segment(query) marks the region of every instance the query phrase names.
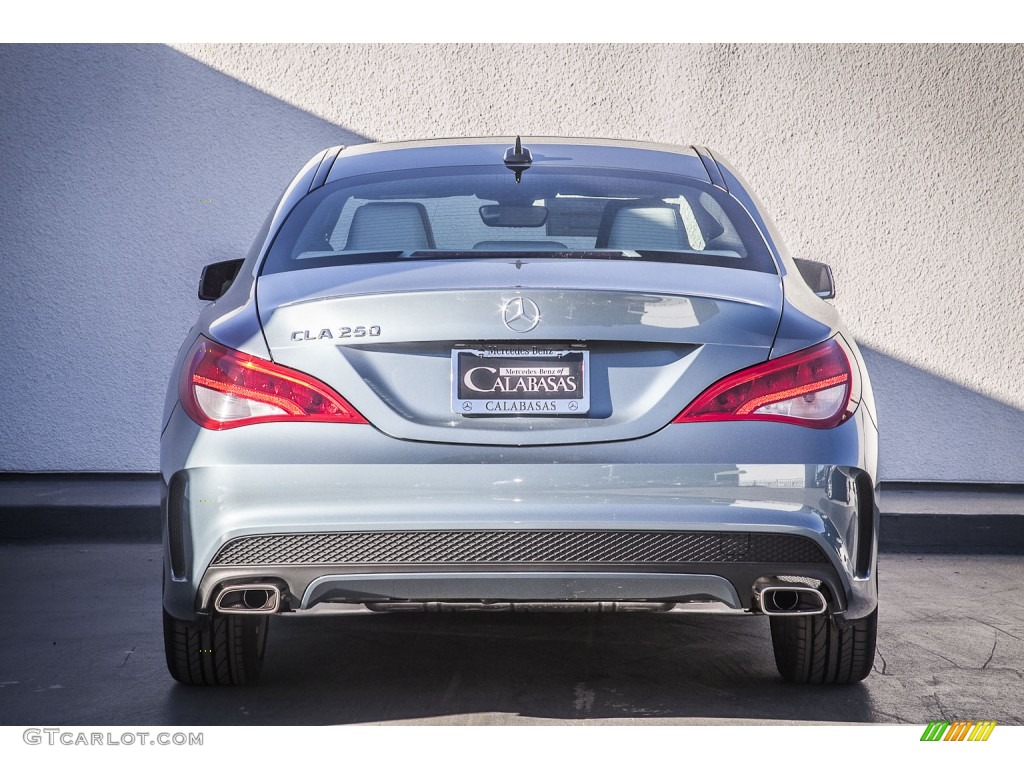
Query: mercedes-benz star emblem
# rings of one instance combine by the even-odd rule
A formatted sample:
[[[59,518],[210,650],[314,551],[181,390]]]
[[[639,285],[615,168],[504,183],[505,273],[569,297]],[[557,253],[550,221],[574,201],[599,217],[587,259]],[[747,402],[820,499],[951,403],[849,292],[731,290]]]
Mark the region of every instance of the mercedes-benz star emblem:
[[[537,304],[529,298],[517,297],[505,302],[503,309],[503,319],[506,326],[511,330],[518,333],[524,333],[532,330],[539,324],[541,315]]]

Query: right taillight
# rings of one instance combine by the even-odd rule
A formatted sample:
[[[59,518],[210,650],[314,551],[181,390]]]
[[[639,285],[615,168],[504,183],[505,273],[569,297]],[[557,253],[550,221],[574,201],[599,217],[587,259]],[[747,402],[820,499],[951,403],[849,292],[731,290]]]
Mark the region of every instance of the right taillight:
[[[843,346],[834,338],[819,344],[731,374],[708,388],[674,419],[672,423],[737,420],[763,420],[783,422],[818,428],[835,427],[850,417],[857,406],[854,397],[855,376]]]
[[[185,411],[199,425],[208,429],[221,430],[255,423],[283,421],[311,421],[356,424],[369,423],[345,399],[321,381],[299,371],[224,346],[201,336],[192,349],[180,380],[179,397]]]

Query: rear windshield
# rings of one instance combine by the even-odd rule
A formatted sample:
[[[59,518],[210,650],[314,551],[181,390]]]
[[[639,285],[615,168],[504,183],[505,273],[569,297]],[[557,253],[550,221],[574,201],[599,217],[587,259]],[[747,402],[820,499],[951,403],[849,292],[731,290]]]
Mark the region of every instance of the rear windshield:
[[[275,239],[263,265],[262,274],[338,265],[417,259],[545,258],[550,259],[628,259],[710,265],[775,273],[777,269],[751,218],[731,196],[708,184],[673,175],[605,169],[540,167],[527,169],[518,185],[511,171],[491,166],[415,170],[360,176],[328,184],[303,199],[290,214]]]

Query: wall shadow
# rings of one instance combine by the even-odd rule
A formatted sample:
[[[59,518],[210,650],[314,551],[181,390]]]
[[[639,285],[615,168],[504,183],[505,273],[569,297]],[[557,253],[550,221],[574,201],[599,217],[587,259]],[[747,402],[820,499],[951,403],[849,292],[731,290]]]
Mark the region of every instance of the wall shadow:
[[[861,345],[875,394],[879,418],[880,473],[882,481],[1024,483],[1024,412],[871,348]]]
[[[292,176],[316,152],[330,145],[363,143],[367,139],[291,106],[163,45],[1,45],[0,54],[0,249],[0,281],[9,288],[0,308],[0,347],[5,371],[17,376],[17,386],[0,387],[0,471],[135,471],[156,469],[163,397],[175,352],[202,305],[195,296],[202,264],[244,255],[266,214]]]

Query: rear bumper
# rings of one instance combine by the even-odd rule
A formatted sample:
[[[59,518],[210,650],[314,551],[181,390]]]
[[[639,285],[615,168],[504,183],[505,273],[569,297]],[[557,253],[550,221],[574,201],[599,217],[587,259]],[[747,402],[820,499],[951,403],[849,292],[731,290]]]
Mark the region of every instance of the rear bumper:
[[[299,607],[305,609],[323,602],[369,602],[394,601],[466,603],[484,601],[491,603],[519,602],[540,603],[567,601],[594,602],[646,602],[669,603],[697,600],[720,602],[731,608],[742,609],[742,603],[731,583],[723,577],[712,575],[614,573],[586,573],[509,571],[505,572],[468,572],[345,574],[330,574],[313,579],[305,590]]]
[[[207,612],[222,584],[254,581],[279,584],[290,609],[306,609],[321,602],[440,601],[711,601],[749,611],[757,579],[790,576],[818,579],[830,594],[830,608],[839,615],[858,619],[874,610],[877,515],[873,426],[857,417],[834,430],[812,430],[780,424],[737,424],[735,445],[746,445],[743,464],[715,454],[721,435],[701,425],[672,426],[644,439],[619,443],[514,448],[420,444],[391,439],[368,427],[346,428],[351,441],[338,445],[338,429],[329,425],[262,425],[215,434],[199,430],[177,410],[165,431],[164,474],[165,609],[186,621]],[[761,547],[776,536],[797,544],[796,555]],[[350,545],[353,534],[379,543],[368,551]],[[468,548],[452,551],[451,537],[476,537]],[[554,546],[565,536],[583,536],[581,543]],[[409,549],[409,536],[425,544]]]

